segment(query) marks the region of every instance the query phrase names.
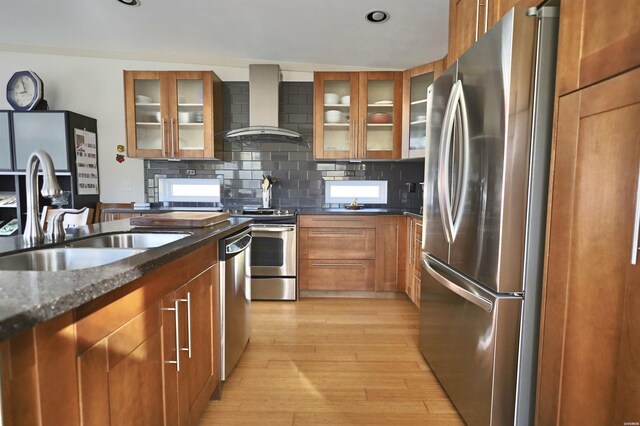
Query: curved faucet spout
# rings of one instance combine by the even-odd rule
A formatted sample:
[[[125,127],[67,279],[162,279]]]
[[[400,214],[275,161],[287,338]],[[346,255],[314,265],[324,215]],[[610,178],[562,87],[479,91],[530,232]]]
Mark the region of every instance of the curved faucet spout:
[[[49,154],[43,150],[36,150],[28,157],[26,168],[27,215],[26,227],[23,237],[25,241],[32,244],[44,242],[45,236],[39,220],[39,198],[37,193],[38,179],[38,165],[41,164],[43,169],[43,186],[41,191],[42,197],[51,198],[61,195],[63,192],[58,183],[55,173],[55,168],[52,160]]]

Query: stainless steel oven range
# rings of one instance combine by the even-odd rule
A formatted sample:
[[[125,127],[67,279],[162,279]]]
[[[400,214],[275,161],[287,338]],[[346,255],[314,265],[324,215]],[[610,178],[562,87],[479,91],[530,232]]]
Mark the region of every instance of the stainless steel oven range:
[[[255,223],[251,226],[252,240],[252,248],[250,260],[251,300],[297,300],[297,291],[296,262],[297,254],[296,221],[296,211],[292,210],[270,209],[254,208],[256,209],[243,208],[245,209],[227,209],[233,216],[248,217],[253,219]]]

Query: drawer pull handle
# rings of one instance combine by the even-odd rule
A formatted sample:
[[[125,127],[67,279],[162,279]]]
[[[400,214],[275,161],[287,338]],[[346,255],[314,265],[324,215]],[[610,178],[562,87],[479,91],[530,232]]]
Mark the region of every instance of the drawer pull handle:
[[[353,231],[312,231],[312,234],[315,235],[361,235],[362,233],[363,232]]]
[[[331,219],[333,218],[328,218],[326,219],[314,219],[315,222],[343,222],[347,221],[356,222],[362,222],[363,220],[364,219],[353,218],[349,218],[345,219],[341,218]]]
[[[355,268],[359,268],[363,267],[363,264],[359,263],[342,264],[324,263],[314,263],[310,266],[323,267],[344,267]]]
[[[178,305],[180,300],[174,300],[174,308],[162,308],[163,311],[173,311],[175,314],[175,327],[176,349],[176,361],[165,361],[166,363],[171,364],[176,364],[176,371],[180,372],[180,354],[179,329],[179,309]]]
[[[639,166],[638,175],[637,189],[636,200],[636,205],[634,223],[634,227],[632,237],[632,245],[631,260],[631,264],[636,265],[638,258],[638,252],[640,249],[640,168]]]

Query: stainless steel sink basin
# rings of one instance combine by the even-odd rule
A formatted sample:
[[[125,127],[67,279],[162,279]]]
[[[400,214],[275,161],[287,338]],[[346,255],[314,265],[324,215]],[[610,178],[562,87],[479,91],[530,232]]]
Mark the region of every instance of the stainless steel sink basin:
[[[146,251],[143,249],[138,249],[126,248],[122,249],[88,248],[50,248],[36,250],[0,257],[0,270],[25,271],[52,271],[75,270],[100,266],[108,264],[140,253]]]
[[[65,245],[69,247],[108,248],[121,248],[144,249],[158,247],[178,240],[187,237],[191,233],[122,233],[118,234],[101,235],[81,240],[69,242]]]

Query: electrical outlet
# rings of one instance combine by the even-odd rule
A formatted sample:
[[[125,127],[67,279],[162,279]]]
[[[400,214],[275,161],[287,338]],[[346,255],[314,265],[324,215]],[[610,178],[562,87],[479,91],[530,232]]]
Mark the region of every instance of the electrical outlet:
[[[196,173],[197,172],[193,169],[187,169],[186,172],[186,174],[190,176],[194,176]]]
[[[132,191],[132,186],[131,181],[126,180],[121,182],[121,190],[124,191]]]

